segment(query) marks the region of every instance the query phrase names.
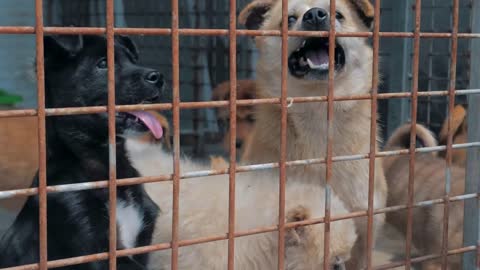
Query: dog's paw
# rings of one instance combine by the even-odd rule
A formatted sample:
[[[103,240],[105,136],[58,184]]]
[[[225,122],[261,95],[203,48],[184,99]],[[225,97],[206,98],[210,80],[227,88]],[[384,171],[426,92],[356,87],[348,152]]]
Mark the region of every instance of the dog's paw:
[[[310,228],[305,226],[298,227],[287,230],[285,238],[287,245],[299,245],[305,242],[306,238],[307,239]],[[311,215],[309,209],[301,205],[292,209],[287,212],[286,221],[289,222],[297,222],[307,220],[309,219]]]

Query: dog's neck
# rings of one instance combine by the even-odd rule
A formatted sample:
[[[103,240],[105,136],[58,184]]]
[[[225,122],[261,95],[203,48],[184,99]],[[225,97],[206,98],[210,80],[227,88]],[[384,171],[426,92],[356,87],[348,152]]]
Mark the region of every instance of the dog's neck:
[[[287,156],[288,160],[315,158],[326,156],[327,136],[328,131],[327,110],[328,106],[327,102],[292,104],[287,110]],[[370,101],[349,101],[349,103],[335,102],[334,107],[330,133],[333,143],[333,151],[334,155],[347,155],[357,153],[368,153],[368,146],[364,142],[369,140],[370,132]],[[280,156],[280,131],[281,123],[280,121],[281,109],[279,105],[266,105],[258,107],[256,126],[252,142],[247,148],[245,159],[250,161],[252,160],[257,162],[259,158],[250,155],[254,149],[257,154],[259,149],[269,148],[264,153],[270,153],[269,162],[273,161],[277,161]]]

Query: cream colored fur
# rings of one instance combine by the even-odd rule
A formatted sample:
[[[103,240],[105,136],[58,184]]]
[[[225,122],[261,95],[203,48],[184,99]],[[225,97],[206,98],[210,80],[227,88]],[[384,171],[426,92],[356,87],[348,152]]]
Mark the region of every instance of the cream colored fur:
[[[287,152],[287,160],[295,160],[325,157],[327,150],[327,102],[294,104],[288,109]],[[334,106],[333,121],[331,133],[333,140],[333,156],[367,154],[370,150],[371,101],[335,101]],[[369,94],[372,87],[372,50],[364,38],[341,37],[336,40],[344,49],[346,54],[346,65],[342,71],[336,72],[334,82],[334,96],[343,96]],[[249,164],[278,161],[280,154],[280,107],[276,105],[258,106],[256,127],[242,160]],[[367,210],[368,204],[369,161],[365,159],[360,161],[334,162],[331,181],[333,189],[345,203],[349,211]],[[279,97],[281,90],[281,37],[257,36],[256,41],[259,52],[257,71],[257,88],[261,96],[270,97]],[[369,31],[353,6],[352,2],[362,2],[362,5],[370,5],[368,1],[336,0],[336,9],[344,14],[345,22],[337,21],[336,28],[337,32],[348,32]],[[288,96],[318,96],[327,95],[328,85],[327,81],[299,79],[289,74],[287,80]],[[288,181],[302,180],[312,183],[324,183],[326,172],[324,164],[315,166],[288,168]],[[359,236],[349,269],[360,269],[365,266],[366,250],[366,218],[356,219]],[[386,204],[387,187],[380,159],[376,159],[375,169],[374,192],[374,208],[383,208]],[[289,0],[289,14],[301,18],[306,11],[313,7],[317,7],[329,10],[329,0]],[[281,19],[281,1],[272,1],[272,6],[266,15],[261,30],[279,30]],[[305,38],[299,37],[289,37],[288,42],[289,54],[297,48]],[[375,232],[384,222],[384,215],[375,215]],[[291,30],[300,30],[300,19]],[[248,16],[248,11],[244,11],[244,16]],[[247,8],[252,8],[253,3]]]
[[[180,180],[179,240],[185,240],[203,237],[225,235],[228,230],[228,194],[229,186],[228,175],[222,175]],[[257,171],[237,174],[236,181],[236,231],[245,231],[256,228],[278,224],[279,178],[277,171]],[[286,235],[285,270],[323,270],[324,240],[323,223],[310,226],[287,230]],[[235,269],[244,270],[270,270],[277,269],[277,232],[272,232],[242,237],[235,239]],[[313,184],[308,181],[289,181],[286,186],[286,208],[287,222],[324,217],[325,190],[319,185]],[[181,247],[179,253],[179,269],[190,270],[218,270],[227,268],[228,242],[223,240],[214,242]],[[156,176],[172,173],[172,155],[162,151],[160,146],[128,139],[126,146],[132,163],[142,176]],[[153,243],[163,243],[171,241],[172,233],[172,182],[146,184],[146,191],[162,209],[156,224]],[[350,251],[356,239],[355,226],[352,220],[343,220],[331,223],[331,235],[330,250],[332,266],[335,261],[346,260],[350,257]],[[167,250],[151,254],[149,269],[171,269],[171,251]],[[203,165],[182,158],[180,165],[182,173],[210,169],[210,164]],[[343,204],[333,192],[332,194],[331,209],[333,215],[345,214],[347,212]]]

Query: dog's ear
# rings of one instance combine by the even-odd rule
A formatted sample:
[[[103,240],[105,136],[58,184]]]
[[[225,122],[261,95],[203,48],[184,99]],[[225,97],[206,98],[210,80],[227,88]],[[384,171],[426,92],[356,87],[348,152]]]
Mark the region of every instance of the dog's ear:
[[[372,28],[374,19],[374,7],[370,1],[371,0],[350,0],[360,17],[364,23],[369,29]]]
[[[265,15],[270,9],[273,3],[273,0],[256,0],[246,6],[240,13],[238,19],[240,24],[245,25],[246,28],[250,30],[255,30],[259,29],[262,25],[265,19]]]
[[[119,35],[115,37],[117,37],[117,41],[126,48],[130,52],[133,57],[135,62],[138,61],[139,57],[139,52],[137,47],[135,44],[128,36]]]
[[[59,50],[66,53],[70,55],[74,55],[83,49],[83,36],[79,35],[54,35],[50,36],[45,36],[44,41],[45,53],[47,57],[51,53],[59,53]]]

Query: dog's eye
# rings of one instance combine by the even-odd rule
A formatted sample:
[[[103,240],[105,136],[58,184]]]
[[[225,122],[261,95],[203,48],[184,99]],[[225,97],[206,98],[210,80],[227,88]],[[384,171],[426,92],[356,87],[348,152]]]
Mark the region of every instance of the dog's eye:
[[[336,14],[336,19],[339,20],[343,20],[345,18],[343,14],[337,11]]]
[[[107,59],[104,57],[105,58],[101,58],[97,63],[97,68],[102,69],[107,69],[108,65],[107,63]]]
[[[288,26],[289,28],[293,26],[296,22],[297,21],[297,17],[293,15],[290,15],[288,18]]]

